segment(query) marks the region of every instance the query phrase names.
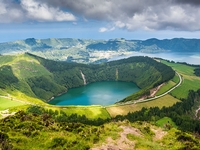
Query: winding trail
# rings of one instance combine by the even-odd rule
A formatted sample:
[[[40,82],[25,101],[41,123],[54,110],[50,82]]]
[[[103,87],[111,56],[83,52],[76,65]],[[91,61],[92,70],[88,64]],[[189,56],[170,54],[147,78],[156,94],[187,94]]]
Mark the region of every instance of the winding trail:
[[[157,99],[166,95],[175,89],[179,86],[180,86],[182,82],[182,78],[180,74],[177,72],[175,73],[178,75],[179,79],[179,83],[175,85],[175,86],[164,93],[158,96],[157,96],[150,98],[142,100],[131,101],[119,104],[116,104],[120,106],[132,104],[141,103],[151,101]]]

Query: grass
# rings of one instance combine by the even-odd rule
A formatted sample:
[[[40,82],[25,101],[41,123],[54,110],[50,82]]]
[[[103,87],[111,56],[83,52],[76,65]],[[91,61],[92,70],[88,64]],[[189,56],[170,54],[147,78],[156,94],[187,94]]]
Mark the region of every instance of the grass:
[[[31,116],[32,121],[28,120],[21,122],[19,116],[14,121],[17,128],[12,127],[7,133],[15,149],[24,149],[37,150],[41,149],[45,150],[54,149],[75,149],[73,150],[80,149],[88,149],[89,147],[93,147],[97,144],[101,145],[105,140],[106,142],[107,137],[112,137],[110,138],[114,139],[120,138],[118,133],[123,130],[118,126],[121,124],[116,124],[115,122],[106,124],[102,126],[91,126],[78,123],[64,123],[66,124],[54,122],[48,126],[43,125],[42,117],[38,116]],[[8,126],[10,125],[7,120],[6,125]],[[50,118],[49,121],[53,121]],[[27,135],[28,132],[28,137]]]
[[[174,77],[172,80],[174,83],[178,84],[180,80],[178,75],[176,73]]]
[[[103,107],[99,106],[95,106],[81,107],[82,106],[78,107],[60,107],[52,106],[47,108],[51,109],[55,111],[56,110],[60,110],[64,111],[67,115],[75,114],[82,115],[80,116],[84,115],[89,119],[96,119],[100,118],[105,119],[110,118],[110,116],[106,109]]]
[[[32,97],[30,97],[23,93],[19,91],[15,90],[10,93],[12,96],[10,96],[14,99],[16,99],[22,101],[26,103],[26,102],[39,105],[44,106],[48,106],[48,104],[39,99]]]
[[[187,98],[189,91],[189,90],[193,90],[195,91],[199,89],[200,89],[200,78],[198,77],[189,77],[188,79],[184,78],[183,83],[180,85],[182,86],[180,86],[171,92],[173,96],[175,96],[180,99],[181,98]]]
[[[189,144],[190,147],[186,149],[198,148],[200,144],[199,139],[195,137],[192,134],[181,131],[176,128],[172,128],[166,131],[162,128],[148,122],[137,121],[132,123],[127,120],[121,122],[117,122],[113,121],[100,126],[84,125],[86,124],[77,123],[57,122],[51,116],[45,119],[44,115],[39,115],[27,114],[22,112],[8,118],[7,118],[2,122],[0,122],[0,131],[2,135],[7,134],[9,139],[3,140],[13,145],[13,149],[46,150],[57,149],[61,150],[68,149],[72,150],[81,149],[91,149],[89,148],[103,149],[102,146],[109,145],[113,145],[121,147],[123,143],[127,145],[125,149],[150,149],[154,150],[175,149],[183,149]],[[164,118],[158,121],[158,123],[160,126],[169,120],[171,122],[170,118]]]
[[[19,54],[17,57],[13,56],[0,56],[0,66],[3,65],[8,65],[12,67],[13,72],[18,79],[24,78],[23,79],[29,78],[35,76],[47,75],[51,75],[51,74],[44,66],[40,65],[40,64],[37,60],[26,54]]]
[[[0,56],[0,67],[3,65],[7,65],[7,63],[8,63],[14,59],[14,56],[4,55],[2,56]]]
[[[183,98],[187,98],[189,91],[189,90],[193,90],[195,91],[199,89],[200,89],[200,77],[196,77],[198,76],[194,75],[194,71],[195,67],[189,66],[184,64],[172,63],[165,61],[162,60],[162,64],[163,63],[169,66],[170,66],[175,70],[180,73],[183,78],[183,82],[182,82],[181,86],[180,86],[171,92],[171,94],[179,99]]]
[[[180,132],[180,131],[175,128],[171,128],[170,130],[166,131],[162,128],[152,125],[151,125],[146,122],[134,122],[136,123],[132,123],[132,126],[140,130],[142,134],[141,136],[138,136],[134,134],[127,134],[127,137],[129,140],[134,142],[134,149],[138,149],[147,150],[151,149],[152,150],[160,150],[171,149],[169,150],[179,149],[183,147],[183,143],[182,142],[177,140],[177,133]],[[149,132],[146,132],[148,128],[150,129]],[[164,121],[166,119],[165,117]],[[159,138],[160,137],[162,138]]]
[[[165,117],[161,119],[157,121],[156,120],[156,125],[161,126],[159,127],[163,127],[167,124],[169,124],[173,127],[177,128],[176,124],[172,121],[172,119],[168,117]]]
[[[150,150],[148,149],[153,150],[165,150],[165,148],[160,146],[160,144],[151,140],[147,140],[146,137],[144,141],[144,137],[139,137],[132,134],[128,134],[127,137],[129,140],[134,141],[135,141],[135,145],[134,149],[135,149]]]
[[[158,91],[156,94],[156,96],[160,95],[164,93],[173,87],[177,84],[178,84],[179,80],[179,78],[177,74],[176,74],[173,79],[164,84]]]
[[[194,76],[194,68],[196,67],[189,66],[184,64],[174,63],[168,62],[164,60],[161,60],[161,62],[171,67],[175,70],[179,72],[181,74],[185,74],[190,76]]]
[[[168,95],[162,97],[152,101],[141,103],[134,104],[121,106],[114,106],[108,107],[106,108],[109,113],[112,116],[110,117],[114,117],[118,115],[125,115],[129,113],[129,112],[133,112],[141,110],[144,107],[148,108],[153,107],[157,107],[161,108],[165,106],[165,107],[169,107],[173,105],[178,102],[179,102],[181,101],[177,99],[168,94]]]
[[[16,107],[17,107],[25,104],[23,103],[21,103],[13,100],[2,98],[0,98],[0,102],[1,106],[0,104],[0,110],[4,110],[9,108]]]
[[[11,61],[9,65],[12,66],[13,71],[16,76],[17,77],[19,78],[17,79],[24,79],[36,76],[49,75],[51,75],[51,73],[35,59],[28,55],[24,54],[17,56],[12,62]]]
[[[162,86],[156,94],[156,96],[160,95],[164,93],[176,85],[176,83],[174,83],[174,82],[170,80],[170,82],[169,80],[166,84],[165,82],[165,85]]]

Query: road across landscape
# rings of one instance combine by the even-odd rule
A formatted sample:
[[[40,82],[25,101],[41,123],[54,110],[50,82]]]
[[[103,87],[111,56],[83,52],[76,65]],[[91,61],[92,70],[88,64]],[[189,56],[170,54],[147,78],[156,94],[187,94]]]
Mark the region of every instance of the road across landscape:
[[[146,99],[142,100],[131,101],[123,103],[117,104],[119,106],[127,105],[132,104],[141,103],[151,101],[157,99],[166,95],[175,89],[179,86],[180,86],[182,82],[182,78],[180,74],[177,72],[175,73],[178,75],[179,79],[179,83],[172,88],[165,92],[166,93],[161,94],[161,95]],[[18,99],[13,98],[9,96],[0,96],[1,98],[5,98],[16,101],[23,103],[32,105],[39,106],[39,105],[31,103],[32,102],[25,102]],[[106,106],[109,107],[111,106]]]
[[[116,105],[126,105],[140,103],[151,101],[157,99],[166,95],[175,89],[179,86],[180,86],[182,82],[182,78],[180,74],[177,72],[175,73],[178,75],[179,79],[179,83],[172,88],[165,92],[166,93],[161,94],[161,95],[146,99],[142,100],[130,101],[125,103],[119,104]]]

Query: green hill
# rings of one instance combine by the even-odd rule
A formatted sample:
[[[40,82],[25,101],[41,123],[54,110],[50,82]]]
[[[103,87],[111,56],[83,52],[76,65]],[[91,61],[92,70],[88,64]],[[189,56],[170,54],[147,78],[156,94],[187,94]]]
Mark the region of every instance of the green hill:
[[[0,82],[0,90],[2,93],[6,91],[7,93],[18,97],[21,93],[27,96],[42,100],[46,102],[54,96],[67,91],[70,88],[78,87],[84,85],[84,81],[81,73],[83,73],[85,77],[87,84],[94,82],[101,81],[120,81],[133,82],[137,84],[142,90],[142,94],[148,93],[149,89],[171,79],[175,74],[171,68],[148,57],[134,57],[130,58],[106,63],[98,64],[88,64],[90,65],[83,64],[63,62],[49,60],[27,53],[15,56],[0,56],[0,71],[1,77]],[[135,97],[131,96],[128,100],[134,99]]]

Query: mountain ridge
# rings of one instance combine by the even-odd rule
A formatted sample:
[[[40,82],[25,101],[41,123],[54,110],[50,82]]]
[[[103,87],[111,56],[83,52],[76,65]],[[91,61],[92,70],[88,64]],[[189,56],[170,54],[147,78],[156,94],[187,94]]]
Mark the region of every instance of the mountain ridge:
[[[133,52],[146,52],[150,53],[165,52],[200,52],[200,39],[189,39],[181,38],[165,39],[161,40],[154,38],[149,39],[145,40],[127,40],[123,38],[114,39],[106,40],[81,39],[69,38],[53,38],[43,39],[27,38],[29,39],[15,41],[13,42],[0,43],[0,54],[4,55],[7,54],[12,54],[28,52],[48,59],[66,61],[72,62],[87,63],[104,62],[111,58],[115,56],[123,55],[127,55]]]

